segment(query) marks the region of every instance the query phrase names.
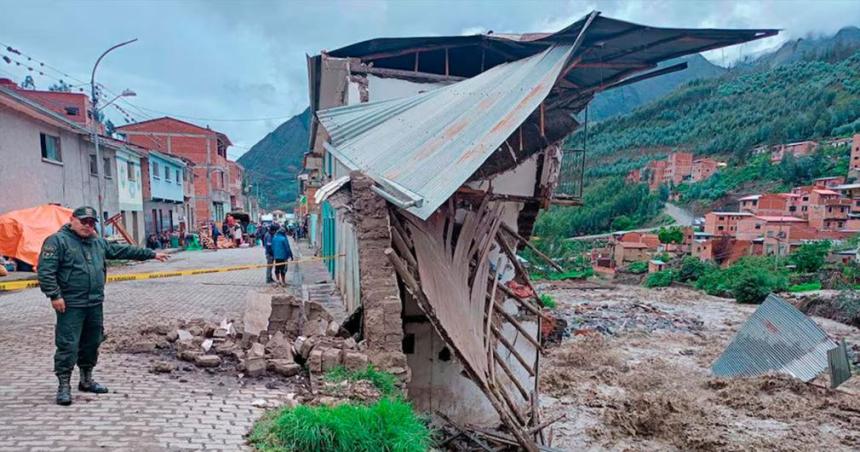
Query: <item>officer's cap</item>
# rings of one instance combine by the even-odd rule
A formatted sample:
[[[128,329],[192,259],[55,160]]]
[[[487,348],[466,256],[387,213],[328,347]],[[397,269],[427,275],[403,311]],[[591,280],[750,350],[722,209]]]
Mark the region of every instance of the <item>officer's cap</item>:
[[[72,214],[75,217],[79,219],[92,219],[98,222],[98,216],[94,208],[87,206],[82,206],[74,210]]]

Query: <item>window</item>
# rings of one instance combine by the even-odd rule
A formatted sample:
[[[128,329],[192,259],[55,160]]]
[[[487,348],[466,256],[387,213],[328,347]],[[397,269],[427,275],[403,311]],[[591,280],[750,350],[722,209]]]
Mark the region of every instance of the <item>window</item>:
[[[789,209],[790,212],[795,212],[796,210],[796,206],[790,206]]]
[[[152,174],[154,179],[156,179],[160,180],[159,171],[159,167],[158,162],[153,161],[152,164]]]
[[[724,230],[724,226],[718,226],[717,230],[719,231],[723,231]]]
[[[760,230],[761,228],[761,224],[755,224],[755,228],[756,230]]]
[[[41,155],[44,160],[45,159],[57,162],[62,162],[62,157],[59,137],[40,133]]]
[[[77,116],[79,113],[79,108],[77,107],[65,107],[64,111],[66,115],[71,116]]]
[[[98,175],[97,159],[95,154],[90,154],[89,157],[89,170],[91,175]]]
[[[171,179],[171,177],[170,168],[166,166],[164,168],[164,177],[165,181],[170,181]]]
[[[181,185],[182,184],[182,180],[180,176],[180,170],[176,169],[178,170],[175,170],[175,178],[177,182],[177,184]]]
[[[726,218],[721,216],[719,217],[718,218],[719,221],[724,221],[725,219]]]
[[[112,167],[110,158],[103,158],[103,162],[104,174],[105,178],[112,178]]]
[[[137,179],[134,162],[128,161],[125,163],[127,164],[127,168],[128,180],[133,182],[137,180]]]
[[[803,198],[802,196],[802,201],[808,201],[809,199],[809,197],[808,196],[804,196]]]
[[[220,188],[224,188],[226,187],[225,176],[223,172],[221,172],[220,175]]]

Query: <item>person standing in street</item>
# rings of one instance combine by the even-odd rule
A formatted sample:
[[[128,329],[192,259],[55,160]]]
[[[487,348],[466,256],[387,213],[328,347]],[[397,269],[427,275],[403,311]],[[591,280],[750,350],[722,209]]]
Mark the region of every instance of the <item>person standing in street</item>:
[[[164,263],[168,258],[168,254],[128,245],[112,244],[97,235],[96,226],[98,215],[93,207],[79,207],[73,211],[70,222],[45,240],[42,246],[38,264],[38,278],[41,291],[51,300],[52,307],[56,312],[54,370],[59,382],[55,403],[69,406],[72,402],[70,381],[75,365],[80,369],[79,391],[99,394],[107,393],[109,389],[93,380],[93,369],[97,362],[99,346],[103,339],[103,314],[104,286],[106,278],[106,259],[158,260]]]
[[[276,224],[271,224],[263,236],[262,241],[262,245],[265,253],[267,266],[265,267],[266,273],[266,283],[270,284],[274,282],[272,275],[273,270],[272,265],[274,261],[272,250],[272,242],[276,233],[278,228]]]
[[[276,281],[279,285],[286,286],[287,261],[293,259],[293,257],[287,236],[284,229],[280,228],[276,233],[272,241],[271,247],[274,260],[275,277]]]
[[[220,230],[219,229],[214,221],[212,221],[210,227],[212,240],[213,242],[214,250],[217,251],[218,249],[218,239],[221,234]]]

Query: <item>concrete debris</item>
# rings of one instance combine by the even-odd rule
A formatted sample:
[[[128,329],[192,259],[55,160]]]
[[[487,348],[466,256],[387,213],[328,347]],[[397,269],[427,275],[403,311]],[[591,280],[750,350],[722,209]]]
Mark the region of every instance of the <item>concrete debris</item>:
[[[165,337],[167,341],[171,342],[175,342],[179,338],[179,334],[178,330],[174,329],[166,334]]]
[[[204,351],[207,352],[210,350],[214,342],[212,339],[207,339],[202,342],[201,346]]]
[[[342,350],[334,348],[330,348],[324,350],[322,354],[322,370],[323,372],[331,370],[341,365]]]
[[[336,321],[332,320],[328,325],[325,332],[327,336],[333,337],[337,335],[340,329],[339,325]]]
[[[183,341],[190,341],[194,336],[190,331],[183,329],[179,329],[176,331],[178,340]]]
[[[270,405],[269,404],[266,400],[262,399],[256,399],[252,402],[252,406],[256,407],[257,408],[266,408]]]
[[[251,346],[249,350],[247,350],[247,355],[249,359],[258,358],[263,358],[265,355],[265,346],[258,342],[254,342]]]
[[[155,351],[157,347],[156,341],[143,341],[132,344],[124,350],[128,353],[151,353]]]
[[[343,358],[343,364],[347,369],[352,370],[357,370],[362,369],[366,367],[368,363],[368,359],[367,355],[362,353],[358,352],[349,351],[344,353]]]
[[[186,361],[192,362],[196,362],[197,357],[202,355],[202,352],[194,350],[186,350],[181,352],[177,355],[179,359]]]
[[[322,361],[323,351],[319,349],[315,349],[310,351],[307,361],[307,366],[310,372],[315,373],[322,373]]]
[[[268,319],[268,330],[270,334],[280,331],[291,337],[320,335],[325,334],[326,330],[333,319],[323,306],[315,302],[304,302],[291,295],[271,295],[271,313]]]

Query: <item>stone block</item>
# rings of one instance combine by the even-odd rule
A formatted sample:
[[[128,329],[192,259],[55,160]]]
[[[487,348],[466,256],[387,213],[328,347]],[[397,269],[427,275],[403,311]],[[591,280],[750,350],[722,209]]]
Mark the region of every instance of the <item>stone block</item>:
[[[322,356],[322,371],[327,371],[335,368],[341,365],[341,358],[342,350],[335,348],[330,348],[323,351]]]
[[[155,331],[156,333],[162,335],[166,335],[175,329],[175,324],[172,322],[164,322],[166,323],[161,323],[157,325],[156,324]]]
[[[265,355],[265,346],[258,342],[254,342],[248,350],[247,353],[248,358],[263,358]]]
[[[175,348],[178,353],[188,350],[196,350],[199,346],[190,340],[178,340],[175,344]]]
[[[182,360],[191,362],[195,362],[197,357],[202,355],[202,351],[192,350],[184,350],[178,354],[178,358]]]
[[[178,340],[179,336],[179,330],[174,329],[165,335],[165,339],[170,342],[174,342]]]
[[[216,355],[200,355],[195,358],[195,364],[200,367],[218,367],[221,363],[221,358]]]
[[[292,352],[292,347],[288,339],[284,336],[282,332],[278,331],[268,341],[265,348],[274,359],[287,359],[292,360],[293,355]]]
[[[300,373],[301,369],[301,365],[295,364],[292,360],[278,359],[268,360],[267,367],[269,370],[277,374],[287,377],[291,377],[296,375]]]
[[[202,336],[204,332],[203,328],[199,326],[195,325],[193,325],[189,327],[187,331],[193,336]]]
[[[143,341],[137,342],[126,347],[125,351],[129,353],[151,353],[155,351],[157,347],[156,342],[147,340]]]
[[[343,348],[346,349],[355,349],[357,348],[357,344],[355,340],[351,337],[345,340],[343,344]]]
[[[225,338],[229,335],[229,331],[227,329],[218,327],[220,328],[215,329],[211,336],[214,338]]]
[[[214,349],[216,353],[221,354],[229,354],[233,352],[233,350],[237,348],[236,344],[232,340],[227,340],[221,343],[216,344]]]
[[[319,349],[315,349],[310,352],[308,358],[307,365],[310,371],[316,373],[322,373],[322,359],[323,351]]]
[[[267,364],[264,358],[260,357],[249,357],[242,362],[245,376],[252,377],[258,377],[265,374],[266,370]]]
[[[368,358],[366,354],[358,352],[349,351],[344,352],[343,362],[343,366],[350,370],[359,370],[363,369],[367,366],[368,362]]]
[[[303,341],[299,350],[299,354],[302,358],[307,359],[317,342],[312,338],[308,338]]]

